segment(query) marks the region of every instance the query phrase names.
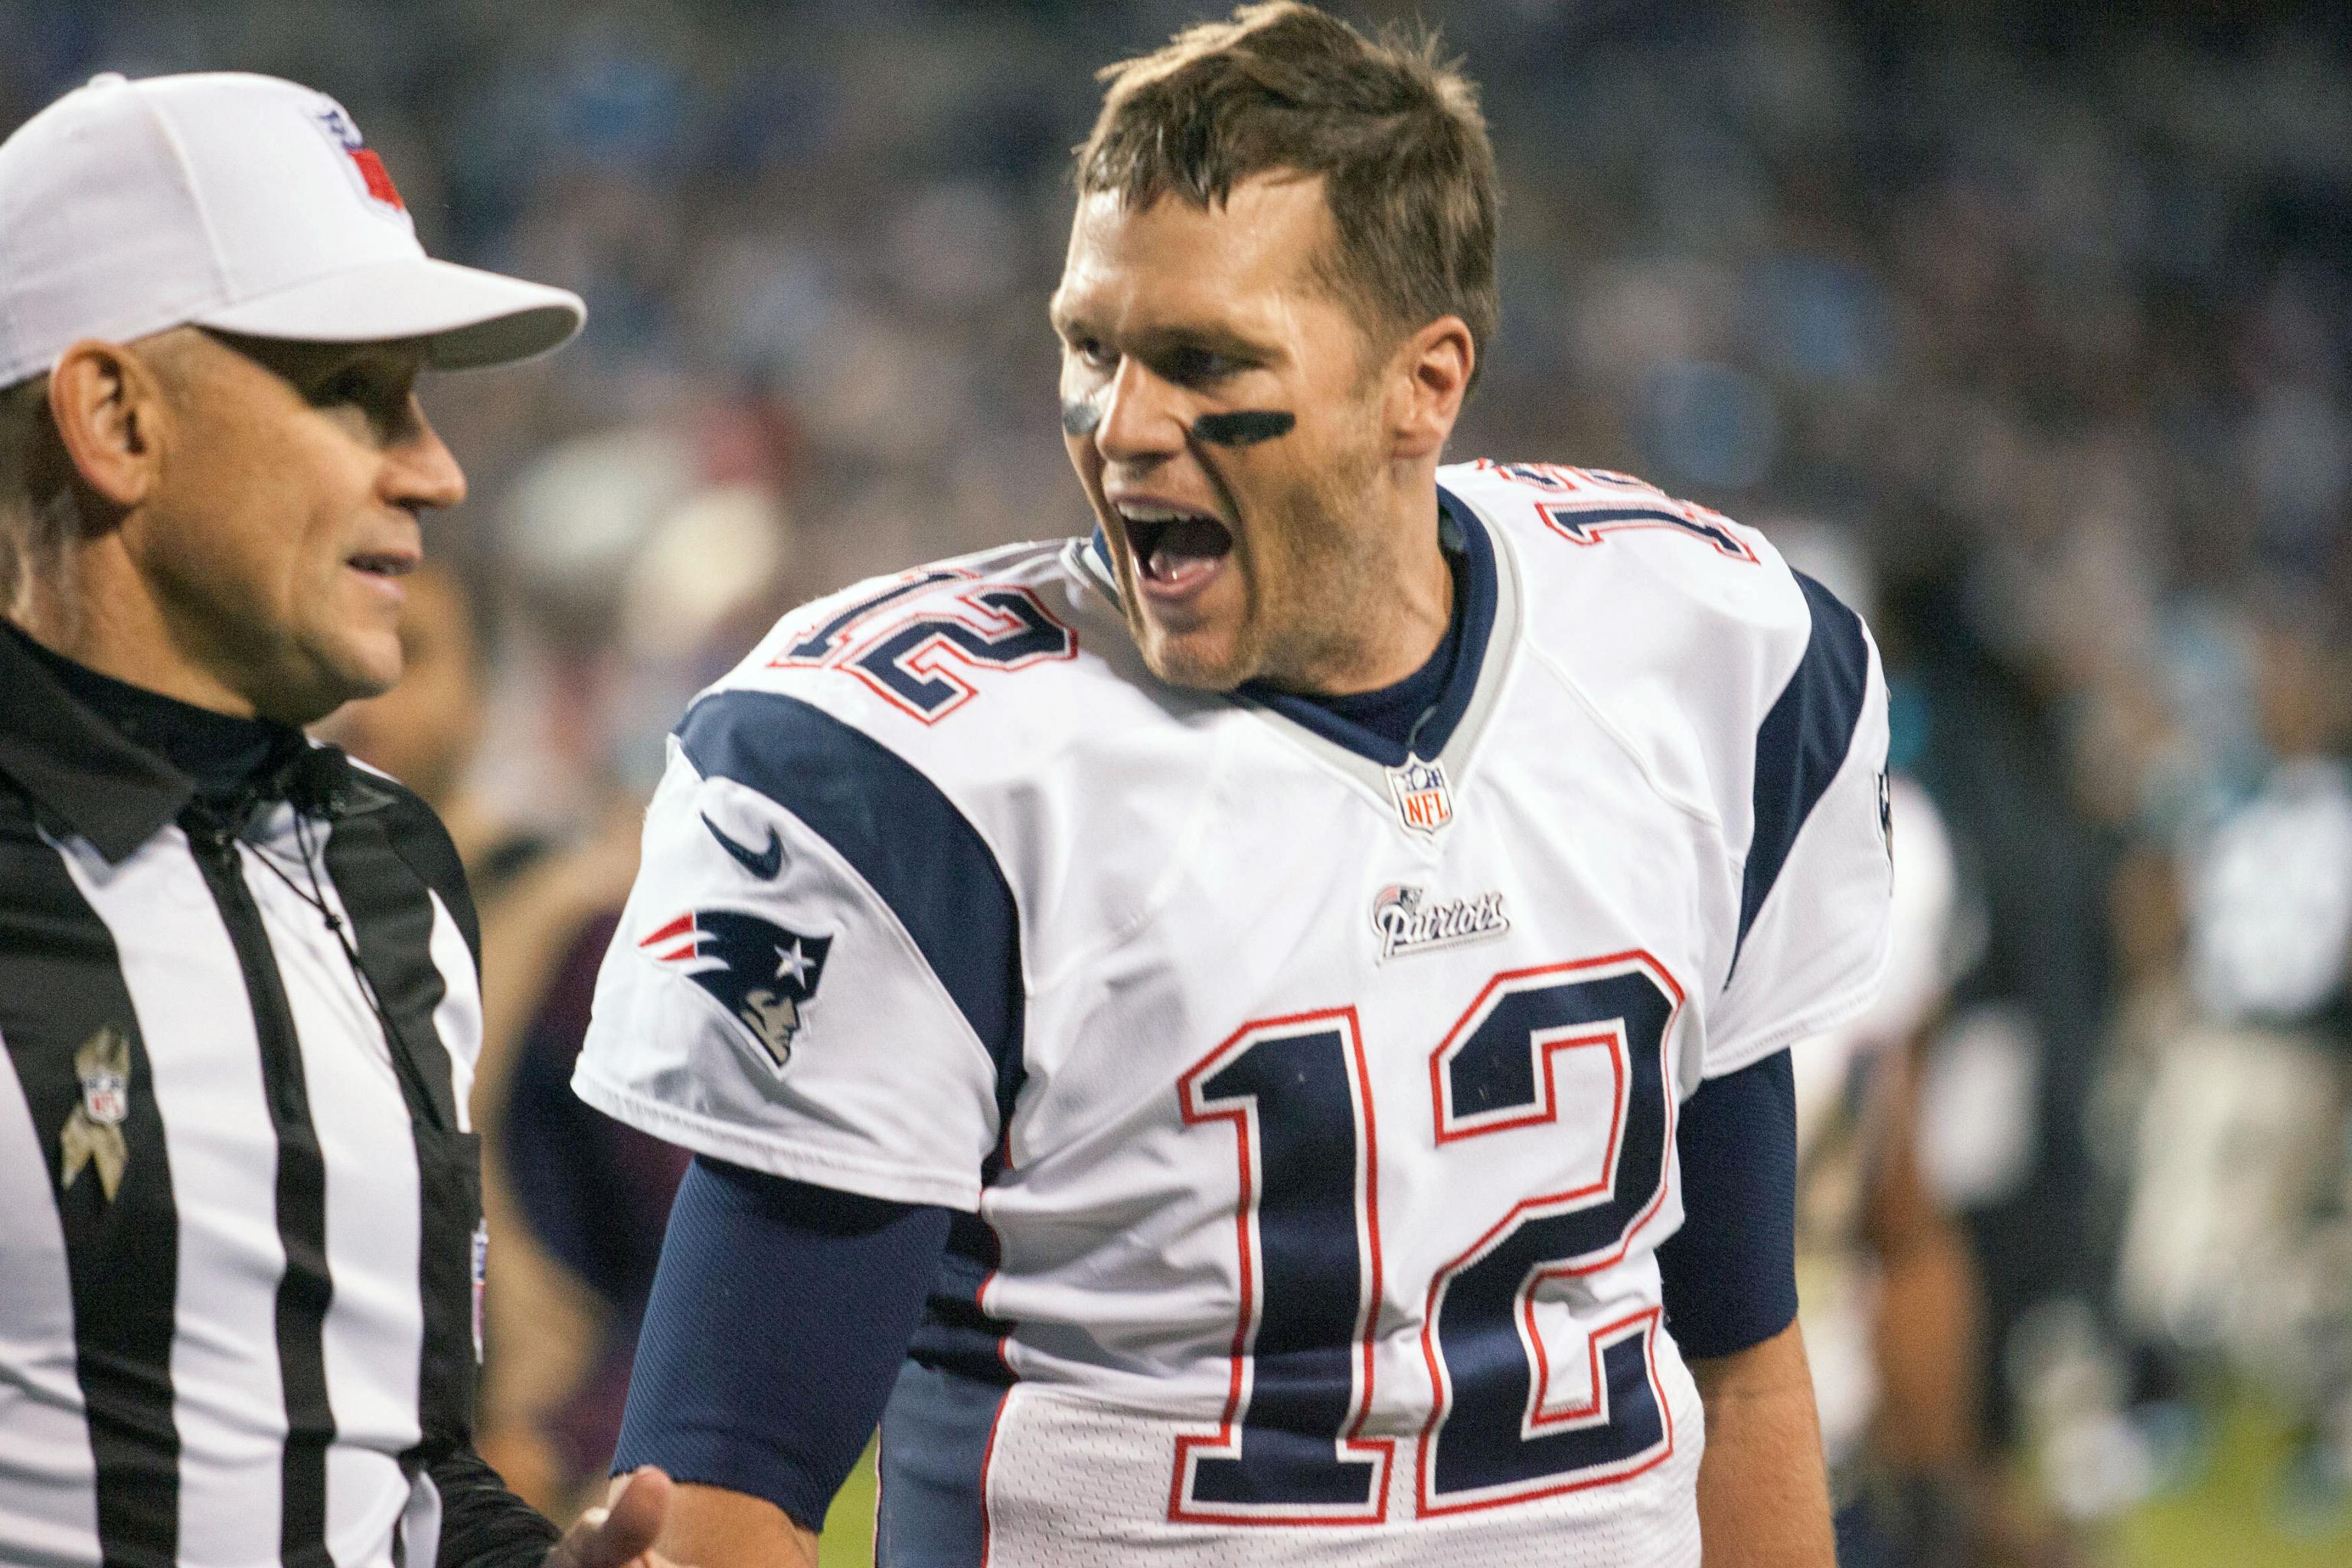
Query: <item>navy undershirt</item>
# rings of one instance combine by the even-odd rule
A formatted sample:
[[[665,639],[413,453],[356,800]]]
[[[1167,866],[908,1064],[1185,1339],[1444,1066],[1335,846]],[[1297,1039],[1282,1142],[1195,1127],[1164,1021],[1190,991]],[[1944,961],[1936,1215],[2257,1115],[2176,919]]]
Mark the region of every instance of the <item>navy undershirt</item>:
[[[949,1211],[849,1194],[698,1157],[677,1192],[641,1336],[614,1473],[656,1464],[677,1478],[766,1498],[804,1528],[815,1530],[880,1418],[946,1249]],[[1787,1050],[1702,1086],[1678,1111],[1685,1224],[1658,1249],[1667,1322],[1686,1356],[1730,1354],[1772,1337],[1794,1320],[1793,1230],[1796,1154],[1792,1077]],[[1450,626],[1429,661],[1404,680],[1373,692],[1315,700],[1335,716],[1402,747],[1445,691],[1463,651],[1465,595],[1459,557],[1447,556],[1456,582]]]
[[[698,1156],[679,1184],[639,1338],[613,1474],[656,1464],[677,1480],[718,1486],[771,1500],[803,1528],[815,1531],[877,1423],[945,1250],[950,1216],[944,1207],[892,1203],[787,1180]]]
[[[1341,721],[1356,725],[1401,747],[1410,748],[1424,716],[1440,701],[1454,679],[1463,648],[1467,597],[1461,556],[1449,552],[1445,558],[1454,580],[1452,611],[1447,629],[1430,658],[1413,673],[1393,685],[1360,694],[1315,696],[1305,699]]]
[[[1782,1049],[1745,1068],[1706,1081],[1679,1110],[1675,1139],[1683,1189],[1685,1221],[1657,1250],[1667,1325],[1686,1357],[1710,1358],[1746,1350],[1780,1332],[1795,1320],[1794,1235],[1797,1142],[1792,1065],[1790,1050]]]

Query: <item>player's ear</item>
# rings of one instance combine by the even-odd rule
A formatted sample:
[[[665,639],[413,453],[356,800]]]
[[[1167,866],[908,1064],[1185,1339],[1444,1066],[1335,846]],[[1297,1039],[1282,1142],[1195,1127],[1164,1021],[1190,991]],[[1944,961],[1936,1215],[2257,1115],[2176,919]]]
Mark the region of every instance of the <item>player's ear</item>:
[[[1393,359],[1391,437],[1394,457],[1410,459],[1433,456],[1442,449],[1460,413],[1475,363],[1476,348],[1467,325],[1457,316],[1446,315],[1429,323],[1404,340]]]
[[[151,494],[160,472],[162,430],[170,416],[162,380],[133,349],[87,339],[68,348],[52,371],[48,390],[49,408],[59,443],[82,488],[108,505],[122,510],[138,505]]]

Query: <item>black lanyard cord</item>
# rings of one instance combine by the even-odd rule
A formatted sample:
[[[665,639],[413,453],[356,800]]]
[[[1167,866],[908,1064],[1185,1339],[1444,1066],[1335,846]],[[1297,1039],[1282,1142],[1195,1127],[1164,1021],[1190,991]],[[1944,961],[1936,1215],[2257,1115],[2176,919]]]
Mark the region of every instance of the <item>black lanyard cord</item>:
[[[293,879],[268,850],[254,844],[255,858],[302,901],[316,910],[345,957],[361,994],[381,1026],[412,1111],[439,1127],[442,1121],[435,1100],[423,1081],[421,1067],[394,1018],[383,1004],[346,921],[328,903],[317,872],[318,848],[312,839],[309,813],[298,804],[292,805],[296,843],[310,886],[307,890]]]

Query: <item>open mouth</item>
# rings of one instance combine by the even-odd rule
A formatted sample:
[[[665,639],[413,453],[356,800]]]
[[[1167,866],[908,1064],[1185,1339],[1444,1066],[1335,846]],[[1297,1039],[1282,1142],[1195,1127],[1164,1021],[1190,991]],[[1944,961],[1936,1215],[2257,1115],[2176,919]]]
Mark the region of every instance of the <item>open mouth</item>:
[[[361,552],[347,558],[347,564],[363,574],[389,580],[404,576],[414,570],[417,563],[413,555],[392,552]]]
[[[1118,512],[1139,570],[1147,582],[1165,588],[1182,589],[1204,578],[1233,548],[1232,535],[1217,519],[1208,514],[1150,507],[1123,508]]]

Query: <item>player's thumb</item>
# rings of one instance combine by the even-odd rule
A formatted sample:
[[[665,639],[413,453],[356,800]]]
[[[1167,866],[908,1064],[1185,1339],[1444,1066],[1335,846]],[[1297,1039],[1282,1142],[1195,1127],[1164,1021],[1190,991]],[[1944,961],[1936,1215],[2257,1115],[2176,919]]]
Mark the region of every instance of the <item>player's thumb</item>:
[[[603,1507],[587,1510],[564,1536],[548,1560],[549,1568],[625,1568],[650,1550],[662,1529],[672,1490],[672,1480],[658,1468],[644,1468],[617,1481]]]

